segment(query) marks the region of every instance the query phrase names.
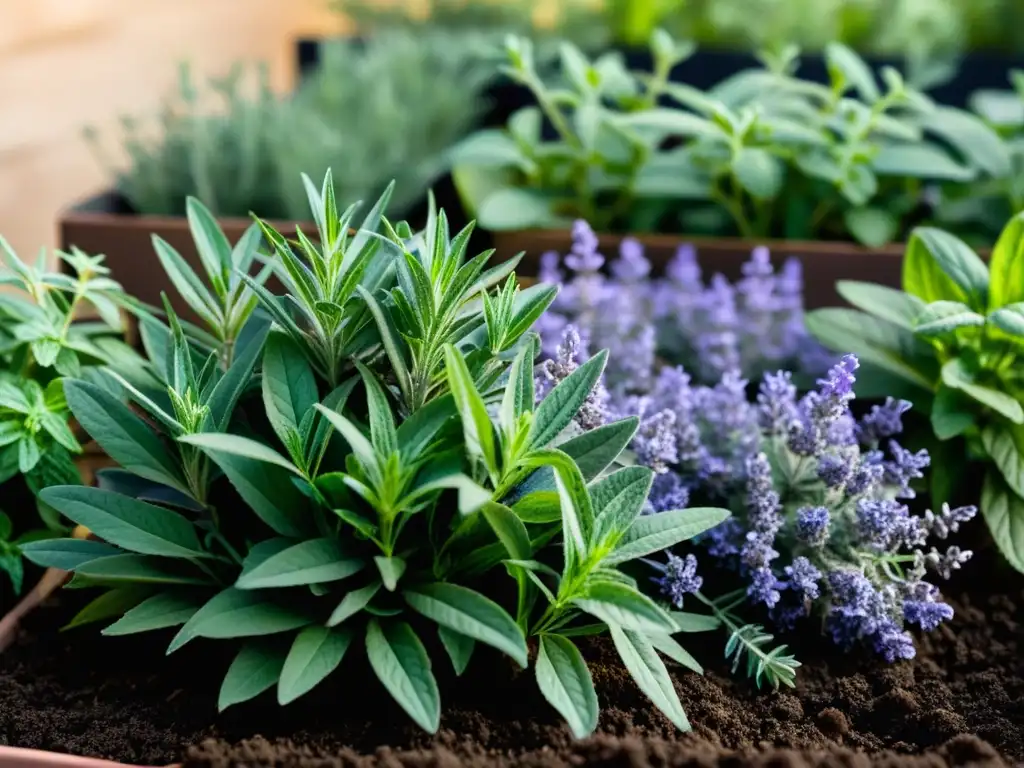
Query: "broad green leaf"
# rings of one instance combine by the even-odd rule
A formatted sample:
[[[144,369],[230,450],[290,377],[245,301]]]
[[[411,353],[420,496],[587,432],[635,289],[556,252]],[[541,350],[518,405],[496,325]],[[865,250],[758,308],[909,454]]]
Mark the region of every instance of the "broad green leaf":
[[[1024,573],[1024,500],[1011,491],[997,472],[989,470],[986,474],[982,492],[980,508],[993,538],[1007,561],[1017,570]]]
[[[513,504],[512,509],[517,516],[525,523],[551,523],[562,519],[561,498],[557,490],[542,490],[528,493]],[[552,485],[554,485],[553,473],[552,476]]]
[[[584,597],[573,598],[572,603],[583,611],[608,624],[636,630],[647,633],[671,633],[676,631],[676,625],[668,614],[650,599],[638,591],[620,582],[600,581],[590,585]]]
[[[449,150],[449,161],[454,165],[466,165],[484,168],[501,168],[511,166],[516,167],[528,172],[534,164],[523,153],[519,145],[506,131],[498,129],[485,129],[469,135]]]
[[[227,294],[226,282],[232,268],[232,251],[230,243],[220,227],[216,219],[206,207],[195,197],[189,196],[186,200],[186,215],[196,250],[211,282],[218,294],[223,297]]]
[[[533,343],[524,346],[517,355],[509,372],[509,377],[505,389],[500,410],[500,424],[507,434],[513,435],[518,423],[520,415],[526,412],[532,412],[534,404],[534,385],[533,362],[536,350]]]
[[[757,200],[771,200],[777,196],[784,180],[784,167],[780,161],[763,148],[745,147],[732,160],[732,172],[742,188]]]
[[[500,472],[494,435],[494,430],[488,413],[463,357],[452,345],[446,345],[444,349],[448,382],[462,422],[467,450],[471,455],[481,458],[490,473],[495,476]]]
[[[844,353],[853,352],[860,358],[930,391],[939,377],[939,369],[933,348],[927,341],[916,336],[910,331],[897,325],[858,311],[839,308],[825,308],[806,313],[805,324],[808,330],[818,341],[831,350]]]
[[[173,454],[145,422],[118,399],[99,387],[84,381],[65,380],[64,389],[68,404],[79,423],[112,459],[127,470],[147,479],[187,492],[187,487],[182,477],[179,458]]]
[[[655,649],[677,663],[699,674],[703,674],[704,670],[697,660],[671,636],[667,634],[652,634],[645,637]]]
[[[975,311],[986,311],[988,304],[989,274],[985,264],[971,248],[958,238],[944,231],[928,227],[919,227],[913,231],[907,246],[903,264],[903,289],[928,303],[939,301],[956,301],[966,304]]]
[[[242,590],[230,586],[210,599],[189,619],[173,639],[166,653],[172,653],[193,639],[201,637],[217,639],[271,635],[299,628],[312,623],[306,615],[280,602],[276,602],[264,593]]]
[[[78,612],[61,630],[65,630],[107,619],[124,614],[128,610],[133,608],[151,595],[152,588],[146,585],[136,584],[127,584],[108,590],[93,600]]]
[[[46,488],[40,495],[42,501],[57,510],[77,524],[85,526],[97,536],[109,543],[131,552],[179,558],[208,557],[199,541],[195,527],[187,518],[168,509],[95,488],[68,486]]]
[[[638,417],[629,417],[586,432],[556,446],[562,451],[574,459],[587,483],[595,478],[616,460],[635,435],[639,422]]]
[[[991,177],[1000,178],[1009,176],[1013,171],[1012,159],[1006,143],[994,130],[978,117],[964,110],[941,106],[936,109],[929,111],[924,120],[929,131],[938,136],[949,144],[972,165]]]
[[[108,544],[92,540],[55,538],[31,542],[19,546],[19,548],[24,556],[33,563],[44,568],[50,567],[73,572],[78,566],[95,559],[119,554],[123,551]]]
[[[394,699],[419,726],[430,733],[436,732],[439,725],[440,713],[440,696],[436,681],[432,673],[430,660],[422,643],[410,626],[404,622],[387,622],[383,624],[371,619],[366,632],[366,650],[370,664],[378,678]]]
[[[234,357],[228,370],[214,388],[210,396],[208,403],[215,428],[222,431],[227,429],[238,400],[251,382],[255,367],[260,357],[270,326],[269,322],[259,323],[259,329],[243,348],[237,349]]]
[[[372,477],[377,477],[379,473],[377,455],[371,443],[357,426],[340,414],[321,405],[316,405],[317,409],[334,427],[349,445],[357,459]]]
[[[423,497],[439,490],[448,489],[455,489],[458,493],[458,507],[460,514],[467,515],[473,513],[491,498],[491,492],[461,472],[457,472],[441,476],[417,486],[401,503],[408,505],[420,501]]]
[[[590,671],[576,646],[567,638],[556,635],[541,634],[539,644],[539,649],[535,667],[537,683],[542,694],[567,722],[574,736],[579,739],[589,736],[597,727],[599,714],[599,704]]]
[[[989,289],[989,310],[993,311],[1015,303],[1024,302],[1024,211],[1016,215],[1007,223],[993,249],[989,263],[990,278]]]
[[[374,374],[358,361],[356,365],[363,380],[367,395],[371,436],[371,442],[375,449],[387,458],[398,451],[398,443],[394,419],[388,399],[383,389]]]
[[[309,529],[309,501],[292,481],[295,474],[276,463],[272,464],[227,452],[205,449],[209,451],[211,458],[220,468],[246,504],[260,519],[276,533],[283,536],[302,537]]]
[[[883,177],[897,177],[963,183],[973,181],[977,176],[977,170],[952,158],[948,151],[932,143],[925,142],[913,143],[909,140],[882,144],[870,161],[870,168],[877,175]],[[867,202],[873,193],[857,200],[858,205]]]
[[[975,383],[973,376],[963,359],[958,357],[948,361],[942,368],[942,380],[947,386],[961,391],[980,403],[990,408],[1015,424],[1024,424],[1024,409],[1019,401],[1005,392]]]
[[[586,555],[594,528],[594,514],[589,494],[582,476],[578,468],[571,458],[558,449],[546,449],[533,452],[524,459],[523,464],[527,467],[551,467],[554,471],[556,489],[560,499],[563,537],[566,549],[566,563],[567,567]]]
[[[855,281],[837,281],[836,289],[840,296],[856,308],[908,330],[913,330],[917,318],[926,305],[924,301],[915,296],[896,289],[874,283]]]
[[[242,647],[229,668],[221,687],[218,700],[218,711],[222,712],[228,707],[251,699],[269,689],[277,682],[282,670],[285,658],[282,648],[264,641],[248,641]]]
[[[677,611],[669,611],[669,614],[677,626],[678,632],[689,633],[711,631],[721,627],[721,621],[715,616]]]
[[[351,628],[336,630],[321,626],[310,626],[302,630],[296,637],[284,662],[278,683],[278,702],[282,705],[286,705],[311,690],[335,670],[341,662],[355,634]]]
[[[304,353],[295,340],[282,332],[274,332],[266,340],[262,362],[262,397],[267,416],[275,433],[282,442],[288,444],[290,434],[299,434],[299,426],[306,414],[320,400],[314,373]]]
[[[579,411],[602,375],[607,359],[607,351],[603,350],[574,371],[545,396],[535,411],[530,437],[530,445],[535,448],[546,448],[567,427]]]
[[[476,641],[472,638],[454,631],[443,625],[438,625],[438,631],[439,637],[452,663],[457,676],[461,676],[465,672],[474,651]]]
[[[640,689],[648,696],[654,705],[682,731],[686,732],[691,729],[667,669],[648,639],[638,633],[611,624],[610,630],[614,644],[622,660]]]
[[[395,556],[390,557],[386,556],[375,556],[374,560],[382,579],[384,587],[389,591],[394,592],[400,579],[405,572],[407,564],[403,558]]]
[[[239,577],[236,583],[237,589],[256,589],[324,583],[344,579],[367,567],[366,559],[354,556],[335,539],[321,538],[304,541],[269,557],[255,568]]]
[[[498,649],[511,657],[524,669],[527,665],[527,646],[521,630],[512,617],[496,603],[471,589],[449,583],[435,582],[404,590],[403,596],[407,603],[416,611],[440,625]]]
[[[75,570],[76,575],[104,581],[125,581],[136,583],[197,585],[212,584],[211,578],[196,569],[183,569],[179,561],[163,558],[134,554],[119,554],[100,558],[81,563]]]
[[[379,591],[382,586],[381,580],[376,580],[365,586],[348,592],[332,613],[327,622],[327,626],[333,627],[361,611],[365,608]]]
[[[201,606],[203,601],[196,595],[191,593],[160,592],[127,611],[120,619],[102,630],[102,635],[125,635],[183,625]]]
[[[840,42],[829,42],[824,49],[825,57],[830,73],[834,79],[838,73],[841,77],[842,81],[852,86],[867,103],[873,103],[879,99],[881,95],[872,70],[858,53]]]
[[[457,414],[454,401],[450,394],[446,394],[431,401],[404,420],[397,430],[397,441],[403,458],[408,462],[418,458],[437,437],[447,422]]]
[[[986,427],[982,432],[982,442],[986,451],[1002,475],[1005,482],[1009,488],[1016,496],[1024,498],[1024,455],[1020,452],[1024,442],[1024,427],[998,424]]]
[[[958,390],[949,387],[944,384],[940,384],[933,401],[930,419],[935,436],[940,440],[948,440],[962,434],[972,427],[976,421],[975,406],[970,398]]]
[[[536,228],[553,228],[572,223],[556,213],[557,200],[549,194],[532,189],[503,186],[491,190],[482,198],[476,211],[476,218],[481,226],[492,231],[511,231]],[[464,179],[469,180],[472,176],[462,173],[462,169],[456,169]]]
[[[180,295],[198,316],[212,328],[222,327],[223,320],[217,301],[181,255],[168,243],[158,235],[152,234],[152,245],[165,272]]]
[[[201,448],[216,460],[218,454],[226,454],[278,466],[301,477],[301,472],[295,465],[275,450],[255,440],[237,435],[208,432],[208,433],[191,434],[180,436],[179,441]]]
[[[846,209],[843,215],[844,224],[855,240],[863,245],[873,248],[878,248],[893,241],[898,234],[900,222],[891,212],[881,208],[865,206]]]
[[[495,502],[488,502],[480,509],[483,515],[508,553],[510,559],[521,560],[528,560],[532,558],[533,551],[528,532],[522,520],[510,508]]]
[[[591,485],[589,489],[597,523],[596,536],[601,539],[611,536],[609,544],[614,544],[627,532],[641,513],[653,480],[653,472],[646,467],[634,466],[620,469]]]
[[[927,304],[915,321],[914,333],[927,337],[937,337],[964,327],[979,327],[984,325],[986,320],[984,316],[973,311],[968,307],[960,302],[946,301],[937,301]]]
[[[988,318],[992,325],[1007,333],[1020,339],[1024,339],[1024,302],[1017,302],[1017,303],[1005,306],[992,312]]]
[[[729,510],[720,508],[691,508],[661,512],[637,518],[616,549],[602,561],[607,565],[612,565],[643,557],[669,548],[716,526],[730,516]]]

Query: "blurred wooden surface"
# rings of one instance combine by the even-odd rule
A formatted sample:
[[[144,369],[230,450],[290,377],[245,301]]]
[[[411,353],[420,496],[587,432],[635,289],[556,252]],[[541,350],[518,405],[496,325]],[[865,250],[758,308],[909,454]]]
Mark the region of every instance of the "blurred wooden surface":
[[[236,60],[267,60],[276,88],[289,88],[294,74],[293,42],[296,36],[341,31],[341,20],[327,8],[327,0],[0,0],[0,231],[22,257],[33,258],[41,246],[55,245],[57,210],[98,190],[108,182],[80,135],[87,123],[103,130],[114,126],[119,113],[143,114],[174,89],[177,63],[187,58],[198,73],[221,74]]]

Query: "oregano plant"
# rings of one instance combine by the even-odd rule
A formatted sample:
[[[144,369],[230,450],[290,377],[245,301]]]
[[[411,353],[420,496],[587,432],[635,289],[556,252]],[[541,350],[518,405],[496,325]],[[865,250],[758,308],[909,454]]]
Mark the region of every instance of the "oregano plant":
[[[488,253],[467,257],[470,228],[451,234],[444,212],[431,207],[423,232],[386,220],[387,192],[355,228],[356,206],[339,211],[329,175],[320,189],[305,179],[316,231],[289,241],[264,220],[257,223],[272,252],[266,258],[287,292],[278,296],[245,271],[220,280],[250,290],[258,305],[230,335],[184,325],[168,307],[166,325],[153,313],[146,314],[149,360],[160,386],[130,388],[134,409],[110,399],[93,383],[69,378],[63,386],[75,417],[121,467],[103,472],[98,489],[60,485],[44,491],[45,502],[93,532],[95,540],[61,539],[25,545],[33,562],[74,571],[74,584],[103,590],[71,623],[114,620],[102,631],[110,636],[173,628],[169,653],[200,639],[232,639],[240,645],[219,692],[221,710],[273,688],[281,705],[303,696],[339,667],[353,644],[362,645],[375,676],[414,722],[430,732],[440,727],[440,696],[425,638],[436,635],[456,673],[463,674],[484,645],[524,667],[533,665],[540,690],[580,737],[597,727],[597,700],[585,661],[571,638],[607,632],[642,690],[680,728],[689,727],[661,655],[699,671],[699,667],[672,636],[681,630],[679,619],[646,596],[620,566],[713,527],[729,514],[719,509],[677,510],[654,518],[640,516],[653,473],[645,468],[619,466],[617,459],[637,429],[636,418],[596,426],[588,421],[607,356],[602,353],[539,393],[533,381],[540,340],[529,329],[556,296],[553,286],[518,287],[512,261],[487,270]],[[231,314],[212,312],[211,329]],[[210,303],[196,290],[185,301]]]

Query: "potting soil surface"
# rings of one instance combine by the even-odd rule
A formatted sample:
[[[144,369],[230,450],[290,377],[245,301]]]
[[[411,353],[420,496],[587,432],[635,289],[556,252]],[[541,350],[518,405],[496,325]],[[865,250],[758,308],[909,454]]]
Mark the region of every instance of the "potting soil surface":
[[[687,648],[708,667],[705,676],[674,668],[675,685],[695,730],[682,735],[646,701],[617,660],[609,642],[595,639],[584,644],[603,710],[597,735],[577,742],[538,693],[532,672],[518,672],[497,657],[475,658],[466,677],[455,679],[444,656],[434,656],[444,704],[440,731],[434,736],[419,731],[366,673],[366,663],[356,646],[328,682],[292,705],[279,709],[272,692],[216,715],[217,691],[235,644],[223,641],[195,641],[169,657],[164,655],[168,635],[101,638],[95,626],[55,633],[82,594],[68,591],[29,618],[16,644],[0,658],[0,744],[111,758],[137,764],[160,765],[183,761],[190,768],[269,765],[286,767],[511,765],[547,767],[584,764],[625,766],[998,765],[1024,764],[1024,588],[1014,579],[999,581],[1005,592],[981,596],[962,592],[952,598],[957,614],[951,623],[919,639],[915,660],[888,665],[866,653],[837,654],[808,627],[793,646],[801,662],[795,690],[759,691],[749,680],[732,675],[722,656],[722,633],[680,636]]]

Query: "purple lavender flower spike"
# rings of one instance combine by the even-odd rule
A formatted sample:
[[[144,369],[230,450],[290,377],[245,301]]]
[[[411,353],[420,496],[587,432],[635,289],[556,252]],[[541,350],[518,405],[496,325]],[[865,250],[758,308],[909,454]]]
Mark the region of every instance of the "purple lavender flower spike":
[[[684,243],[679,246],[675,255],[666,268],[666,275],[674,283],[676,288],[684,288],[698,291],[702,290],[701,271],[697,258],[696,249],[692,244]]]
[[[817,475],[825,484],[828,489],[841,489],[853,473],[853,468],[850,457],[829,454],[820,457],[818,462]]]
[[[599,242],[597,237],[590,225],[584,220],[580,219],[575,221],[572,228],[572,235],[573,241],[570,254],[565,257],[565,263],[567,267],[577,272],[597,272],[604,265],[604,257],[598,252]]]
[[[888,397],[883,405],[874,405],[869,413],[862,420],[858,430],[861,442],[868,446],[875,446],[881,439],[891,437],[902,432],[902,415],[912,407],[909,402]]]
[[[680,509],[684,509],[688,506],[690,491],[683,483],[679,473],[672,471],[668,471],[663,473],[655,475],[644,512],[650,514]]]
[[[557,285],[561,285],[566,277],[560,268],[560,255],[555,251],[547,251],[540,256],[540,266],[538,274],[538,279],[542,282]]]
[[[937,601],[938,589],[933,585],[923,582],[917,582],[911,589],[903,602],[903,614],[906,622],[918,625],[924,631],[934,630],[943,621],[947,621],[953,617],[953,609],[947,604]]]
[[[687,554],[684,559],[671,553],[667,553],[667,564],[652,563],[661,571],[663,575],[652,580],[660,586],[662,594],[678,609],[682,608],[685,595],[694,593],[700,590],[703,583],[702,578],[696,574],[697,561],[693,554]]]
[[[818,583],[822,577],[821,571],[812,564],[808,558],[801,556],[794,559],[791,565],[785,567],[784,571],[788,580],[784,584],[784,588],[801,593],[803,598],[810,600],[815,600],[821,595]]]
[[[804,507],[797,510],[796,527],[796,536],[798,541],[804,545],[817,548],[824,546],[828,539],[829,533],[830,514],[826,507]]]
[[[928,452],[923,449],[914,454],[903,448],[894,440],[890,440],[889,447],[893,459],[884,463],[884,481],[888,484],[896,487],[898,498],[913,498],[917,495],[910,486],[911,480],[924,478],[923,470],[930,465],[930,458]]]
[[[798,417],[796,398],[796,388],[792,383],[792,374],[787,371],[779,371],[773,374],[766,374],[763,379],[757,396],[759,425],[769,434],[783,436],[787,435]]]
[[[633,283],[641,281],[649,276],[651,268],[650,262],[645,258],[642,244],[634,238],[625,237],[620,244],[620,258],[612,262],[611,271],[616,278],[627,283]]]
[[[639,463],[650,468],[658,475],[667,472],[670,466],[676,464],[678,460],[675,437],[675,428],[676,414],[670,410],[662,410],[647,416],[643,416],[632,445]]]
[[[939,514],[935,514],[931,510],[927,510],[923,517],[923,525],[928,534],[942,540],[946,539],[950,533],[957,533],[961,524],[967,522],[975,517],[977,513],[977,507],[972,505],[951,509],[948,503],[943,503]]]

